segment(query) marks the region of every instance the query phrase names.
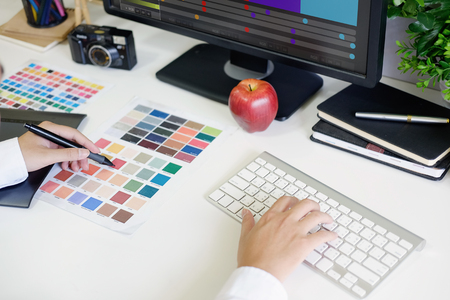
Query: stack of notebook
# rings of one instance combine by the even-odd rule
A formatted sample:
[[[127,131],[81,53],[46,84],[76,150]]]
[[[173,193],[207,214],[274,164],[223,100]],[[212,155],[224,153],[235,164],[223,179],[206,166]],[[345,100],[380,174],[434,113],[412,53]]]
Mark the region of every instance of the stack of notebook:
[[[23,9],[16,14],[13,18],[6,23],[0,26],[0,39],[1,39],[42,52],[46,51],[58,44],[66,39],[68,34],[75,26],[74,9],[69,8],[65,9],[68,15],[67,19],[59,25],[48,28],[34,28],[28,24],[25,12]]]
[[[443,178],[450,167],[450,124],[424,124],[355,118],[355,112],[373,112],[391,114],[428,116],[450,118],[450,110],[438,105],[380,83],[375,88],[370,89],[354,85],[348,87],[339,93],[318,105],[318,115],[321,120],[314,126],[311,140],[331,146],[396,168],[428,179],[439,180]]]

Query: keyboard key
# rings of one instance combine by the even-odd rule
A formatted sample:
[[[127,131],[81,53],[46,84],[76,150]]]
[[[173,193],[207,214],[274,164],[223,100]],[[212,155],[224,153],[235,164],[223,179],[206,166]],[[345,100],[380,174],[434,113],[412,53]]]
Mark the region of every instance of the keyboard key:
[[[398,261],[398,259],[397,259],[393,256],[389,254],[386,254],[382,259],[381,261],[388,266],[392,268]]]
[[[333,208],[332,208],[326,212],[335,220],[342,214]]]
[[[256,176],[255,174],[246,169],[241,170],[238,174],[238,175],[244,179],[249,182],[253,180]]]
[[[357,285],[355,285],[352,289],[352,291],[359,295],[360,297],[364,297],[366,293],[366,291],[362,288]]]
[[[379,262],[373,258],[371,257],[370,257],[364,261],[363,265],[365,266],[372,271],[381,276],[384,276],[389,270],[389,268],[385,265]]]
[[[224,207],[226,207],[235,201],[230,197],[231,196],[226,195],[225,196],[221,198],[218,202],[218,203]]]
[[[281,177],[285,176],[286,175],[286,171],[285,173],[284,171],[280,169],[277,169],[273,172],[276,174],[280,176]]]
[[[403,240],[400,240],[399,245],[407,249],[408,250],[410,250],[413,246],[413,245],[405,240],[401,239]]]
[[[387,239],[379,235],[377,235],[374,239],[373,237],[372,243],[381,248],[385,247],[384,246],[388,241]]]
[[[212,200],[217,201],[226,194],[224,194],[224,193],[219,190],[217,190],[215,191],[208,196],[212,199]]]
[[[335,248],[338,248],[343,242],[344,241],[340,238],[335,238],[337,239],[327,242],[330,246],[331,246]]]
[[[315,195],[317,192],[317,190],[309,186],[308,185],[305,189],[304,187],[304,190],[312,195]]]
[[[339,204],[339,203],[333,199],[329,198],[326,202],[331,206],[335,208],[340,205]]]
[[[284,179],[291,183],[294,183],[296,180],[296,178],[288,174],[284,176]]]
[[[275,166],[269,163],[267,163],[263,166],[266,168],[271,171],[273,171],[277,168]]]
[[[243,205],[238,202],[235,202],[233,203],[226,208],[231,211],[231,212],[235,214],[243,208]]]
[[[326,272],[333,266],[333,262],[326,258],[322,258],[316,265],[316,267],[320,270],[324,272]]]
[[[261,185],[261,190],[262,190],[267,193],[270,194],[275,188],[275,186],[271,184],[266,182],[262,187]]]
[[[281,189],[284,189],[289,183],[283,179],[279,178],[281,179],[278,179],[275,183],[276,186]]]
[[[340,255],[340,252],[333,248],[329,248],[324,252],[324,256],[325,256],[331,260],[333,261],[334,260]]]
[[[383,249],[390,253],[399,258],[402,258],[407,252],[407,250],[403,248],[392,242],[389,242]]]
[[[259,201],[262,202],[264,202],[269,196],[269,195],[262,191],[259,191],[258,193],[254,195],[254,198]]]
[[[340,238],[344,238],[349,232],[349,230],[348,230],[342,226],[337,226],[339,227],[335,228],[334,232],[336,232]]]
[[[278,200],[272,197],[268,197],[264,202],[264,204],[268,206],[268,207],[272,207],[272,205]]]
[[[264,180],[261,178],[260,177],[256,177],[251,183],[257,187],[259,187],[266,183],[265,180]]]
[[[252,185],[251,185],[247,187],[244,191],[251,196],[254,196],[259,190],[259,189]]]
[[[355,262],[354,262],[348,267],[348,271],[349,271],[368,283],[373,286],[375,284],[379,281],[380,277],[371,271],[366,268]]]
[[[388,232],[386,235],[387,238],[394,242],[396,242],[400,239],[399,236],[396,235],[391,232]]]
[[[277,188],[274,188],[276,189],[272,191],[271,196],[272,196],[276,199],[278,199],[284,195],[286,195],[284,194],[286,193],[281,190]]]
[[[333,231],[338,225],[337,223],[333,222],[334,223],[327,224],[323,224],[322,227],[330,231]]]
[[[364,229],[360,232],[360,234],[361,236],[366,239],[370,241],[376,234],[375,232],[367,228],[366,228]]]
[[[329,198],[324,194],[319,192],[314,195],[319,199],[323,201],[325,201]]]
[[[256,200],[252,197],[247,195],[243,197],[240,201],[243,205],[248,206],[252,204]]]
[[[291,184],[289,184],[284,190],[289,194],[294,195],[299,189],[299,188]]]
[[[323,212],[327,212],[330,208],[331,207],[323,202],[320,202],[319,204],[320,208],[320,211]]]
[[[315,248],[316,251],[320,253],[323,253],[328,247],[329,246],[325,243],[323,243],[321,244]]]
[[[256,162],[261,165],[265,165],[266,163],[267,162],[263,159],[258,157],[258,158],[255,159],[255,163]]]
[[[263,167],[260,168],[254,173],[257,175],[263,178],[271,172]]]
[[[234,176],[228,181],[232,184],[241,190],[245,190],[250,184],[245,180],[238,176]]]
[[[343,267],[344,268],[345,268],[353,261],[350,258],[344,255],[342,255],[338,257],[335,262],[339,265]]]
[[[379,260],[380,260],[382,256],[383,257],[386,252],[381,249],[377,247],[375,247],[369,252],[369,256],[370,255],[376,259]]]
[[[355,247],[354,247],[348,243],[346,243],[344,242],[339,249],[341,252],[347,255],[350,255],[355,249]]]
[[[375,223],[365,218],[361,221],[361,223],[370,228],[372,228],[372,227],[374,224]]]
[[[374,245],[369,242],[363,239],[364,240],[362,240],[357,244],[357,248],[361,249],[364,252],[368,252],[373,246]]]
[[[359,214],[353,211],[351,212],[350,212],[349,216],[358,221],[360,221],[362,218],[363,217]]]
[[[337,222],[345,227],[347,227],[352,221],[353,220],[349,217],[345,215],[341,215],[337,220]]]
[[[245,196],[245,193],[232,185],[229,183],[225,183],[220,187],[220,191],[221,190],[232,197],[237,200],[239,200]]]
[[[327,273],[330,277],[336,280],[340,280],[338,279],[342,276],[341,275],[332,269],[330,269]]]
[[[310,264],[314,265],[323,257],[320,254],[313,250],[305,259],[305,261],[309,262]]]
[[[348,280],[354,284],[355,283],[358,281],[358,278],[352,274],[350,273],[346,273],[344,276],[344,278]]]
[[[302,188],[302,189],[306,187],[306,184],[303,182],[299,180],[296,180],[294,184],[300,188]]]
[[[378,225],[375,225],[373,229],[373,230],[382,235],[384,235],[387,231],[386,229]]]
[[[254,172],[260,168],[260,165],[256,164],[258,163],[253,162],[249,164],[246,168],[252,172]]]
[[[344,278],[342,278],[338,281],[345,286],[345,287],[350,288],[352,287],[353,283],[348,280]]]
[[[359,250],[357,250],[352,253],[351,257],[353,260],[358,262],[361,263],[367,256],[366,254]]]
[[[278,181],[279,176],[276,175],[272,173],[271,173],[267,175],[264,179],[271,183],[274,183],[277,179]]]
[[[260,203],[256,201],[251,205],[250,204],[250,209],[254,210],[253,211],[257,213],[259,212],[265,207],[264,204]]]
[[[309,194],[302,190],[299,190],[294,196],[300,200],[302,200],[309,197]]]
[[[363,225],[356,221],[354,221],[348,226],[348,230],[349,229],[354,232],[357,233],[359,233],[364,227]]]
[[[348,214],[351,210],[345,206],[344,205],[340,205],[338,208],[338,210],[345,214]]]

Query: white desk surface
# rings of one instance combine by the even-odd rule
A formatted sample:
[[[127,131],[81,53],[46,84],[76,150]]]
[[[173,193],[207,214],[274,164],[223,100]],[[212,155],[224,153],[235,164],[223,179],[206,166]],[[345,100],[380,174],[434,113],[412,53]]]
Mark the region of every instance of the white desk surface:
[[[443,299],[447,292],[450,263],[450,240],[447,229],[450,206],[450,175],[437,183],[310,141],[311,127],[318,121],[316,106],[349,84],[325,77],[324,87],[287,121],[273,123],[265,132],[249,134],[239,129],[225,141],[222,148],[212,155],[207,163],[186,182],[177,191],[130,239],[42,201],[34,201],[29,209],[0,207],[0,299],[90,300],[141,299],[187,300],[213,299],[235,267],[240,224],[207,202],[204,197],[212,188],[237,171],[247,161],[263,151],[268,151],[330,186],[427,240],[424,251],[414,253],[384,282],[366,299]],[[0,60],[8,74],[31,59],[41,61],[114,84],[114,88],[83,111],[89,116],[80,129],[87,135],[114,114],[135,95],[200,116],[211,118],[225,125],[236,125],[226,106],[156,80],[155,72],[199,41],[105,14],[101,6],[89,3],[93,24],[113,26],[133,31],[137,49],[138,65],[131,71],[109,69],[77,64],[72,61],[69,47],[66,41],[43,54],[0,40]],[[284,284],[291,299],[348,299],[352,297],[304,265],[300,265]],[[439,91],[422,92],[410,84],[383,78],[384,82],[431,100],[439,101]],[[21,7],[21,1],[0,0],[0,25],[10,19]],[[74,7],[73,1],[66,0],[66,7]]]

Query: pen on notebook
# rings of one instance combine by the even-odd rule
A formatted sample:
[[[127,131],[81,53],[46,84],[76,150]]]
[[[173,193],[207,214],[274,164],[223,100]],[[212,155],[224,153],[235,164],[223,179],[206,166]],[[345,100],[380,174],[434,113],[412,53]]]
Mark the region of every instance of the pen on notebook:
[[[24,123],[24,127],[31,132],[44,138],[60,146],[67,148],[84,148],[84,147],[72,141],[70,141],[47,130],[36,125]],[[101,164],[111,166],[115,165],[110,161],[106,157],[99,154],[91,153],[87,157]]]
[[[408,115],[394,114],[376,113],[360,112],[356,112],[355,117],[359,118],[379,120],[394,121],[413,123],[440,124],[445,123],[449,123],[449,118],[436,117],[424,116]]]

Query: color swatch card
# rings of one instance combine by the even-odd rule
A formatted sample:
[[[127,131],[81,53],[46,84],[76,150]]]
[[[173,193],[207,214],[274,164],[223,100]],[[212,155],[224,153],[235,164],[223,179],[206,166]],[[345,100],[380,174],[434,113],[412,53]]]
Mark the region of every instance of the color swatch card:
[[[136,98],[90,137],[115,166],[109,167],[90,161],[89,169],[77,172],[62,170],[59,165],[55,165],[36,194],[36,198],[45,201],[111,229],[126,234],[131,234],[150,217],[153,212],[166,201],[170,201],[171,196],[181,184],[186,182],[219,144],[237,128],[225,128],[210,121],[205,121],[141,99]]]
[[[99,82],[63,69],[40,62],[29,62],[0,83],[0,107],[37,110],[41,111],[76,112],[82,110],[87,103],[92,101],[113,86],[112,85]]]

